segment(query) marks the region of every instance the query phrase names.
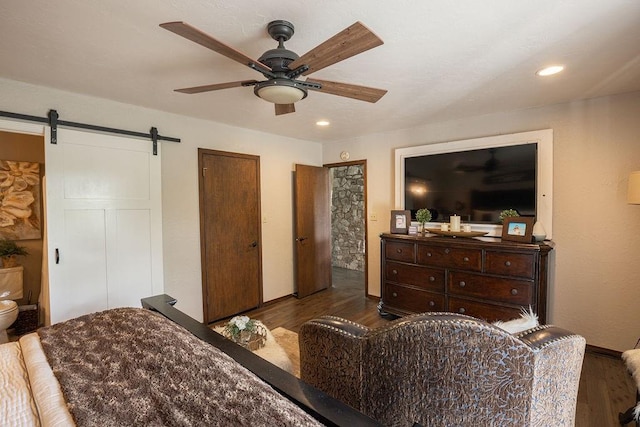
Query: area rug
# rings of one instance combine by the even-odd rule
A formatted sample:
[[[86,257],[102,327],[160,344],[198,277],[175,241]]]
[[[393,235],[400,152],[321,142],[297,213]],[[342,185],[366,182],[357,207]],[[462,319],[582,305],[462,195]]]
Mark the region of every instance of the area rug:
[[[289,372],[299,378],[300,376],[298,341],[298,334],[281,327],[279,327],[271,331],[267,331],[267,337],[265,346],[255,351],[255,354]],[[215,331],[221,334],[224,328],[223,326],[211,327]]]
[[[283,348],[291,362],[292,368],[291,372],[297,377],[300,378],[300,362],[299,353],[298,334],[282,327],[278,327],[271,331],[272,334],[276,342]]]

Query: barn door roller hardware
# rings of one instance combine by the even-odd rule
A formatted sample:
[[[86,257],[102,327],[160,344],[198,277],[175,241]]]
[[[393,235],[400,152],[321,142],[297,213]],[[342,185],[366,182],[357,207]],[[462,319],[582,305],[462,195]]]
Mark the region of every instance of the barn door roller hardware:
[[[138,132],[120,129],[88,124],[59,120],[59,116],[57,110],[50,110],[47,117],[40,117],[15,113],[0,111],[0,116],[29,121],[42,123],[46,123],[50,126],[51,132],[51,144],[57,144],[57,130],[58,126],[83,129],[115,134],[130,136],[141,138],[151,139],[153,146],[153,154],[157,155],[157,141],[182,142],[179,138],[168,137],[159,135],[156,127],[152,127],[148,133]]]

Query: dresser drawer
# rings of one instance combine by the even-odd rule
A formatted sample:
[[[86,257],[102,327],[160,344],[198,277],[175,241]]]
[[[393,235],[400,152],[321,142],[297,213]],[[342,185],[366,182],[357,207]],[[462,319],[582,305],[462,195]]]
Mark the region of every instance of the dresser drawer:
[[[382,269],[380,273],[382,300],[379,305],[380,312],[403,316],[414,313],[437,310],[459,312],[493,321],[519,318],[521,308],[531,307],[539,316],[542,325],[546,322],[548,266],[552,246],[545,244],[513,244],[496,240],[433,237],[429,235],[411,236],[383,233],[381,237],[381,255]]]
[[[444,303],[445,299],[443,294],[439,294],[408,287],[386,283],[384,290],[384,302],[385,306],[394,307],[398,308],[404,311],[416,313],[431,311],[444,311]]]
[[[535,263],[535,254],[531,253],[530,254],[502,252],[486,251],[486,255],[485,272],[495,274],[527,278],[534,279]]]
[[[415,263],[415,246],[413,243],[409,243],[390,241],[385,242],[385,257],[392,260],[408,262]]]
[[[534,303],[533,298],[533,282],[526,280],[499,278],[466,273],[454,271],[449,273],[448,292],[453,295],[469,296],[474,298],[489,299],[493,301],[526,306]]]
[[[449,268],[455,268],[470,271],[476,271],[480,272],[482,269],[482,249],[473,249],[453,248],[441,246],[418,245],[417,254],[417,260],[418,264]]]
[[[493,304],[467,300],[463,298],[450,297],[449,302],[448,311],[456,313],[463,314],[482,319],[488,322],[493,322],[499,320],[506,321],[518,318],[520,318],[521,308],[507,307]],[[537,307],[533,306],[534,313]],[[528,311],[528,306],[526,308]]]
[[[417,286],[429,290],[440,292],[444,292],[445,284],[445,270],[420,266],[403,264],[387,261],[385,264],[385,279],[389,281]]]

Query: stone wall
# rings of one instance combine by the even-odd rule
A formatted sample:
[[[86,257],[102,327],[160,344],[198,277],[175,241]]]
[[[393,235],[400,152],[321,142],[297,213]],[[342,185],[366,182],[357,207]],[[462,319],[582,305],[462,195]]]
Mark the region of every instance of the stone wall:
[[[332,196],[331,212],[332,236],[332,265],[353,270],[364,271],[365,264],[364,195],[363,165],[352,165],[348,166],[331,168]]]

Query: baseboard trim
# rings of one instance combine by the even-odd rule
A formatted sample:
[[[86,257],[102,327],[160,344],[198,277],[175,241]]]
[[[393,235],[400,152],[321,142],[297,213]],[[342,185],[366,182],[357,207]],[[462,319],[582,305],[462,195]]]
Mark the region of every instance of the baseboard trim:
[[[293,294],[289,294],[272,300],[266,301],[268,302],[263,302],[261,306],[259,307],[263,307],[268,306],[291,298],[295,298],[297,297]]]
[[[586,352],[619,359],[621,358],[622,352],[609,349],[588,344],[586,346]]]

